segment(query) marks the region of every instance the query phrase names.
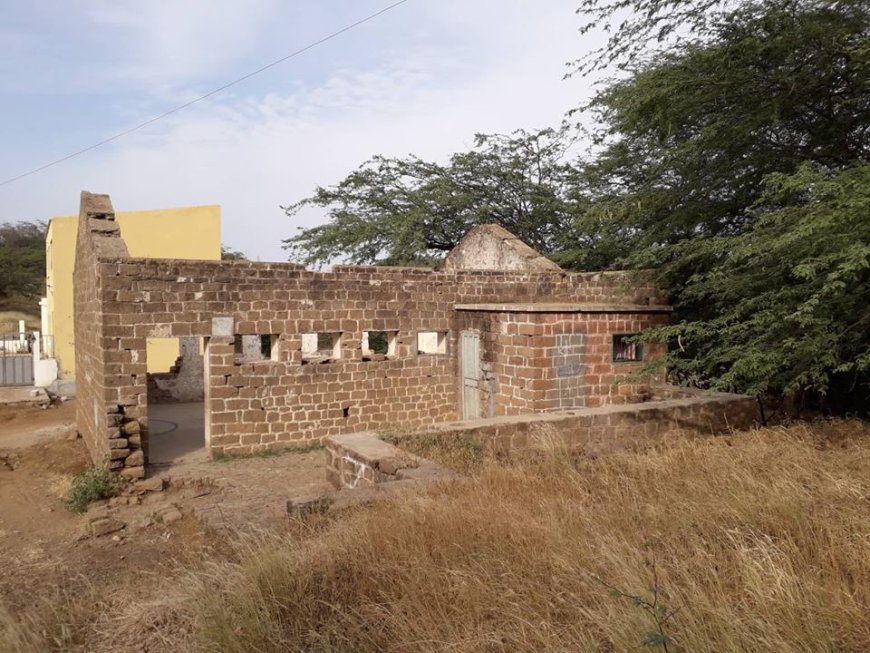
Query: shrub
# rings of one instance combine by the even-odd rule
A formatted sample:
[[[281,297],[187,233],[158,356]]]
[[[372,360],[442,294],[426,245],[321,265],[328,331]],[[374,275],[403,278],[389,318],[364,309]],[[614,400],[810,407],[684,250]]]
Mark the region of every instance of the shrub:
[[[91,503],[115,496],[117,488],[109,470],[106,465],[95,465],[89,467],[74,478],[66,501],[65,506],[70,512],[83,513]]]

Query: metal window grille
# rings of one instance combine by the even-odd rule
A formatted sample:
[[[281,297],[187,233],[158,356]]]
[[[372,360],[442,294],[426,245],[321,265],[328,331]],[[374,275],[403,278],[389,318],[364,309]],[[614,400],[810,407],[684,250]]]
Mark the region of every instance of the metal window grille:
[[[643,360],[643,347],[641,343],[630,341],[640,334],[617,334],[613,336],[613,362],[635,362]]]

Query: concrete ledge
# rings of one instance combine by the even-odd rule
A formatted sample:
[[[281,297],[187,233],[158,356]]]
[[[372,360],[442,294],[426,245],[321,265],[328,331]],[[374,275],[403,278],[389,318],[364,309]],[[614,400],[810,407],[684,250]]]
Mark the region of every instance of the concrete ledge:
[[[653,388],[658,397],[670,393],[684,396],[640,403],[519,416],[498,417],[440,424],[398,436],[398,440],[428,437],[460,436],[468,438],[491,451],[504,451],[557,446],[583,452],[594,456],[651,444],[661,439],[667,432],[678,431],[703,436],[750,428],[755,422],[758,409],[754,397],[724,393],[708,393],[693,389],[662,386]]]
[[[6,387],[0,387],[0,405],[22,404],[33,405],[48,405],[51,399],[44,389],[31,386],[8,386]]]
[[[351,434],[332,436],[325,440],[326,450],[326,469],[327,479],[334,487],[352,489],[360,487],[370,487],[384,483],[400,481],[431,481],[454,477],[455,473],[431,461],[420,458],[380,439],[376,434],[364,432]]]
[[[549,313],[670,313],[673,309],[668,305],[586,303],[488,303],[486,304],[458,304],[454,306],[455,310],[464,311],[536,313],[544,312]]]

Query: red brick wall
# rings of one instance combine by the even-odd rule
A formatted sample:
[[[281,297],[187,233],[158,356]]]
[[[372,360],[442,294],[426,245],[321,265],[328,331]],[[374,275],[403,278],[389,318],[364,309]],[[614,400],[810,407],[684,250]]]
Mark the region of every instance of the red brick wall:
[[[635,333],[668,323],[668,313],[656,312],[561,313],[460,311],[457,325],[460,330],[476,330],[480,332],[482,353],[481,378],[481,417],[522,415],[535,412],[562,410],[641,401],[645,394],[648,382],[626,382],[627,377],[640,371],[645,363],[660,357],[665,352],[662,344],[644,344],[643,362],[613,362],[613,335]]]

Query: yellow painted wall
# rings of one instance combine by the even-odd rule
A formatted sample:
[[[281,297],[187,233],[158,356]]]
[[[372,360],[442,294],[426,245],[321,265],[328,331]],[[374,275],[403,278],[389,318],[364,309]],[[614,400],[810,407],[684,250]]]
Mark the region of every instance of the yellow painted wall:
[[[115,213],[123,236],[131,257],[166,258],[196,260],[219,260],[221,251],[220,209],[218,205],[201,206]],[[73,309],[73,276],[78,216],[53,217],[49,223],[46,239],[47,269],[48,333],[54,336],[55,356],[58,360],[60,378],[73,378],[75,373]],[[178,355],[178,342],[174,339],[149,339],[147,345],[148,372],[167,371]]]

